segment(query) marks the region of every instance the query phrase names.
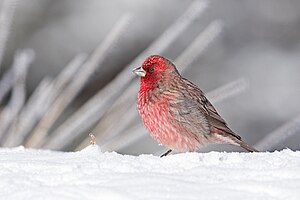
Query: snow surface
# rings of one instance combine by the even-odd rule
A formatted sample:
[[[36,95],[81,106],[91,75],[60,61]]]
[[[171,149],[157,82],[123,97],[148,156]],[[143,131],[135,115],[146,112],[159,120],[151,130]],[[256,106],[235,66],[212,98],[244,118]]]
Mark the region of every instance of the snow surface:
[[[300,151],[294,152],[290,150],[284,150],[280,152],[268,153],[220,153],[216,152],[206,153],[185,153],[172,155],[162,158],[150,155],[132,156],[113,153],[101,153],[99,146],[89,146],[82,151],[70,153],[28,149],[21,147],[9,149],[0,149],[0,199],[81,199],[152,199],[228,199],[232,200],[275,199],[300,199]]]

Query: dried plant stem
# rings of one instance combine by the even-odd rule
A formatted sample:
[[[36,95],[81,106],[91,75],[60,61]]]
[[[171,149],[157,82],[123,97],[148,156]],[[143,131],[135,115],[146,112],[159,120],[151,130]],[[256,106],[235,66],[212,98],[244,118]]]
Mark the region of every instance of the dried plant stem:
[[[221,21],[217,20],[215,20],[208,25],[192,42],[184,51],[175,61],[175,63],[179,70],[183,72],[203,53],[210,44],[214,41],[217,36],[219,36],[222,30],[223,25],[222,25]]]
[[[28,135],[36,123],[40,118],[45,111],[45,109],[49,103],[48,99],[52,82],[51,79],[46,77],[41,82],[30,97],[26,104],[19,115],[13,126],[9,129],[8,134],[8,138],[4,141],[4,146],[9,147],[17,146],[22,144],[22,143]]]
[[[18,1],[19,0],[3,0],[2,3],[0,13],[0,69],[1,71],[1,66],[5,50],[6,44],[10,31],[11,26]]]
[[[73,77],[88,55],[84,54],[78,54],[62,71],[51,83],[49,78],[44,79],[37,88],[24,107],[21,112],[18,119],[15,123],[14,127],[12,127],[8,133],[9,135],[8,140],[3,144],[6,146],[13,146],[20,145],[26,138],[39,119],[42,117],[53,103],[56,98],[61,94],[63,90]]]
[[[264,138],[254,145],[254,147],[262,151],[265,151],[272,150],[281,143],[285,141],[288,138],[296,134],[296,133],[300,133],[300,115],[298,115],[298,116],[284,124],[272,132],[270,133]]]
[[[30,65],[34,58],[34,53],[33,51],[29,49],[24,49],[26,50],[18,51],[16,54],[14,59],[13,66],[14,75],[13,80],[14,84],[12,90],[12,95],[8,105],[4,108],[0,115],[0,140],[3,141],[5,137],[6,139],[7,134],[5,134],[10,125],[14,123],[13,122],[16,117],[23,106],[25,101],[26,93],[25,85],[25,81],[28,69]]]
[[[116,124],[111,123],[113,121],[110,121],[110,126],[105,130],[105,133],[107,134],[101,134],[102,138],[103,136],[107,136],[101,140],[101,143],[111,140],[113,138],[118,137],[123,134],[124,131],[132,124],[136,122],[137,122],[138,118],[136,107],[136,105],[132,105],[128,104],[130,105],[129,108],[127,108],[125,113],[123,115],[119,115],[119,113],[117,113],[119,117],[118,118],[118,123],[116,127]]]
[[[217,103],[222,102],[222,101],[237,95],[240,94],[249,88],[249,82],[248,80],[244,78],[241,78],[236,80],[222,86],[210,92],[206,95],[208,99],[209,99],[214,102],[212,103]]]
[[[125,131],[116,138],[115,139],[105,143],[102,146],[101,144],[101,149],[104,151],[118,151],[132,145],[133,144],[139,140],[147,136],[147,130],[141,125],[143,124],[140,124],[133,126]],[[81,149],[85,147],[83,144],[82,145],[78,147],[78,149],[80,148]]]
[[[132,19],[132,15],[126,14],[120,19],[116,25],[101,44],[100,44],[89,58],[82,66],[79,71],[80,76],[78,76],[65,88],[64,93],[59,96],[50,108],[37,126],[35,130],[31,136],[26,143],[26,146],[35,147],[40,147],[44,143],[47,136],[49,130],[55,122],[65,109],[73,100],[79,93],[83,88],[85,84],[93,73],[98,69],[107,57],[113,50],[116,46],[116,44],[123,35],[125,31]]]
[[[131,113],[132,111],[135,115],[136,113],[136,106],[132,105],[129,103],[120,105],[116,105],[116,102],[107,113],[103,116],[99,122],[93,130],[93,132],[98,133],[97,137],[101,143],[111,139],[112,138],[117,135],[125,129],[126,129],[126,126],[132,122],[132,117]],[[118,126],[115,125],[117,124],[112,123],[113,121],[114,123],[115,119],[118,119]],[[129,99],[128,102],[132,102]]]
[[[95,137],[93,133],[91,133],[89,134],[90,140],[90,145],[95,145],[96,144],[95,139]]]
[[[9,68],[3,75],[1,80],[0,81],[0,104],[1,104],[5,97],[9,92],[11,89],[13,85],[13,82],[14,72],[13,68]]]

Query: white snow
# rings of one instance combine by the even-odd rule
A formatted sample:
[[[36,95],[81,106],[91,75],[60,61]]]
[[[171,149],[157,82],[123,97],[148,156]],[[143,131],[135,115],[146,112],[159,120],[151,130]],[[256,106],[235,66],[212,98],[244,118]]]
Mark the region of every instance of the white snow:
[[[275,199],[300,199],[300,151],[284,150],[280,152],[268,153],[220,153],[216,152],[206,153],[182,153],[161,158],[150,155],[132,156],[113,153],[101,153],[99,147],[95,145],[78,152],[69,153],[41,150],[25,149],[21,147],[9,149],[0,149],[0,199],[81,199],[140,199],[144,200],[173,199],[228,199],[232,200]]]

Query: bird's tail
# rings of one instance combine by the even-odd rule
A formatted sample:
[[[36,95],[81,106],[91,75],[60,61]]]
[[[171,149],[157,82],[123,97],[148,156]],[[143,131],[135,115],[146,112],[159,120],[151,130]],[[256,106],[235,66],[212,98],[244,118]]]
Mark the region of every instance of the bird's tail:
[[[241,147],[250,152],[259,152],[259,151],[246,143],[241,140],[239,140],[238,143]]]
[[[230,129],[226,126],[227,127],[227,131],[216,128],[213,129],[213,133],[215,133],[217,137],[218,136],[222,136],[222,138],[220,141],[220,137],[215,138],[213,139],[217,139],[214,142],[224,143],[234,145],[239,146],[243,148],[249,152],[259,152],[259,151],[246,143],[242,140],[240,136],[236,134]]]

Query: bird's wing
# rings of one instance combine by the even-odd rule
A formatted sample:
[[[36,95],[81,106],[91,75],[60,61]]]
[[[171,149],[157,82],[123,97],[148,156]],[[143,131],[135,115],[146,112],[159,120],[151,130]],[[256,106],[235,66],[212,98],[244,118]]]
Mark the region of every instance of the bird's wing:
[[[182,133],[187,132],[185,133],[192,134],[196,139],[200,135],[204,136],[209,134],[211,130],[211,127],[203,109],[195,95],[196,94],[191,94],[192,89],[188,88],[183,80],[177,78],[171,82],[168,88],[169,92],[168,99],[169,97],[168,106],[168,111],[171,116],[173,116],[174,122],[177,126],[180,125],[180,127],[175,128],[181,128]]]
[[[204,95],[200,88],[195,85],[187,80],[182,78],[182,83],[186,89],[184,90],[180,90],[181,92],[179,96],[179,102],[176,103],[181,105],[175,106],[181,108],[180,112],[185,114],[186,117],[179,115],[178,120],[182,120],[182,118],[187,118],[191,122],[190,126],[201,127],[200,132],[206,134],[210,133],[212,127],[219,129],[239,139],[240,139],[240,136],[234,133],[227,125],[225,121],[218,113],[214,107]],[[198,125],[201,124],[201,126]]]
[[[187,132],[191,134],[197,135],[200,134],[206,135],[210,133],[210,126],[208,121],[203,112],[196,101],[195,100],[190,98],[183,95],[180,95],[176,100],[170,101],[168,106],[169,112],[173,117],[173,118],[178,126],[180,123],[180,127]]]

